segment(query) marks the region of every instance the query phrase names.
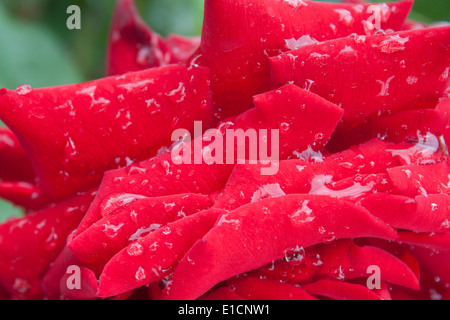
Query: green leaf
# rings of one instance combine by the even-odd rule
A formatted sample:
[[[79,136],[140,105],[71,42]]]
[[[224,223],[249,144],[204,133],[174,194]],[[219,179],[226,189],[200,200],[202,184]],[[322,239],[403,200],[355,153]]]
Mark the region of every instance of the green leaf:
[[[196,36],[201,34],[201,31],[203,22],[204,0],[146,0],[141,2],[137,1],[139,8],[144,20],[153,29],[164,36],[170,33],[175,33],[187,36]]]
[[[0,201],[0,223],[6,221],[8,218],[13,217],[19,217],[23,216],[23,211],[20,209],[4,201]]]
[[[24,84],[28,84],[34,87],[43,87],[81,82],[82,78],[75,65],[69,58],[69,55],[55,38],[53,34],[41,25],[15,20],[8,14],[2,5],[0,7],[0,87],[5,87],[9,89],[14,89],[18,86]]]

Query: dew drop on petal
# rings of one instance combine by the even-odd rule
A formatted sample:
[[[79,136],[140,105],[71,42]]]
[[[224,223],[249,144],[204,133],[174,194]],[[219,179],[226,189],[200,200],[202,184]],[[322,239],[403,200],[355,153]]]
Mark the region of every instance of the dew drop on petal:
[[[143,250],[144,250],[142,245],[136,242],[131,244],[127,247],[127,253],[131,256],[139,256],[143,254]]]
[[[280,123],[279,127],[281,131],[285,132],[289,131],[290,127],[290,124],[286,122],[282,122],[284,123]]]
[[[332,232],[331,232],[325,236],[321,238],[321,243],[325,244],[329,244],[333,243],[336,239],[336,235]]]
[[[304,261],[305,257],[305,250],[304,248],[300,246],[295,246],[297,247],[290,248],[286,250],[285,251],[285,260],[290,264],[295,266],[299,265]]]
[[[52,228],[50,233],[45,242],[43,246],[44,249],[50,251],[55,250],[58,245],[58,236],[55,231],[54,228]]]
[[[141,281],[145,280],[147,276],[145,269],[144,269],[140,266],[137,270],[135,274],[135,276],[136,280]]]
[[[16,88],[18,89],[15,90],[17,94],[21,95],[25,95],[29,94],[32,90],[32,87],[30,85],[24,84],[26,85],[22,85]]]
[[[27,280],[19,278],[17,278],[14,280],[13,289],[20,293],[26,293],[31,287],[31,286]]]

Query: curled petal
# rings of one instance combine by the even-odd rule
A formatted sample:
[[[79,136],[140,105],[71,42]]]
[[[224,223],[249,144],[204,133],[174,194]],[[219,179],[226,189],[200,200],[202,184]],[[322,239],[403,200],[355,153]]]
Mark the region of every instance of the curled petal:
[[[403,229],[419,232],[447,232],[450,228],[450,216],[448,211],[450,195],[442,194],[423,196],[417,196],[415,199],[402,196],[393,195],[380,193],[381,194],[369,194],[360,201],[360,205],[362,206],[394,228]]]
[[[79,260],[89,264],[94,271],[101,272],[105,264],[117,253],[130,244],[159,229],[164,227],[169,223],[201,211],[208,209],[211,205],[209,197],[201,195],[191,194],[183,194],[171,196],[141,199],[100,220],[76,237],[69,243],[69,247]],[[92,267],[94,262],[97,267]]]
[[[2,181],[0,184],[0,197],[15,204],[24,208],[28,210],[32,210],[41,209],[49,203],[48,199],[44,196],[41,190],[35,186],[29,183],[25,182],[6,182]]]
[[[304,152],[294,152],[294,156],[299,156],[302,160],[280,160],[278,172],[274,175],[262,176],[260,172],[260,165],[247,166],[238,164],[234,169],[223,191],[217,200],[214,206],[230,210],[235,209],[242,205],[273,196],[285,194],[306,193],[315,194],[327,192],[336,196],[358,195],[368,191],[383,187],[383,179],[369,188],[370,184],[370,178],[365,182],[369,183],[362,188],[361,181],[354,181],[358,184],[353,184],[353,189],[340,192],[326,191],[327,185],[346,179],[356,179],[358,175],[375,174],[386,174],[386,169],[401,164],[394,155],[396,150],[407,150],[413,146],[406,144],[395,144],[387,143],[377,139],[370,141],[342,152],[327,156],[322,155],[322,153],[311,150]],[[279,192],[270,194],[267,189],[273,189]],[[404,151],[406,157],[411,153]],[[389,188],[387,179],[385,188]],[[352,182],[348,180],[344,183]]]
[[[248,276],[240,276],[227,281],[227,285],[232,287],[237,295],[247,300],[317,300],[301,287],[299,286],[273,279],[267,279]]]
[[[0,283],[7,288],[13,297],[20,299],[38,299],[42,297],[42,290],[40,284],[40,280],[51,262],[57,257],[66,244],[67,237],[76,227],[86,212],[93,198],[93,192],[88,192],[49,208],[29,215],[25,217],[9,221],[0,225]]]
[[[258,270],[254,271],[257,274],[293,283],[302,284],[316,281],[320,279],[327,278],[343,281],[353,280],[359,278],[367,278],[371,275],[369,267],[374,266],[378,266],[380,271],[380,277],[382,282],[394,284],[415,290],[419,289],[419,279],[415,271],[411,269],[412,263],[406,263],[396,256],[380,248],[373,246],[358,246],[352,240],[347,239],[337,241],[333,244],[325,245],[322,244],[305,249],[304,260],[297,264],[290,262],[285,259],[276,261]]]
[[[338,281],[332,280],[328,280],[324,279],[313,283],[305,285],[304,288],[310,295],[325,297],[336,300],[381,300],[381,297],[373,291],[362,285]]]
[[[17,138],[12,131],[4,127],[0,127],[0,179],[8,181],[17,181],[34,182],[35,178],[34,172],[30,162],[26,154]]]
[[[127,74],[122,76],[105,78],[81,84],[35,89],[23,85],[14,91],[0,89],[0,118],[14,131],[29,156],[37,175],[39,187],[50,197],[58,199],[69,197],[77,192],[97,186],[106,170],[118,168],[155,155],[160,148],[171,144],[171,132],[178,127],[193,131],[193,120],[202,120],[210,124],[209,101],[208,70],[201,68],[190,69],[181,65],[173,65]]]
[[[343,38],[305,47],[271,58],[272,86],[277,87],[293,81],[298,85],[309,90],[342,107],[345,111],[344,121],[361,120],[380,111],[394,112],[435,106],[447,87],[449,61],[441,58],[448,55],[450,44],[449,39],[450,27],[434,28],[370,36]]]
[[[385,141],[400,143],[406,141],[414,142],[418,140],[418,133],[423,136],[429,135],[433,135],[437,137],[442,137],[445,132],[445,120],[437,110],[431,109],[420,109],[397,112],[390,114],[377,114],[369,117],[361,122],[361,119],[356,120],[355,123],[348,123],[344,126],[338,126],[327,148],[330,152],[336,152],[344,150],[356,144],[360,144],[373,138],[381,138]]]
[[[141,18],[136,8],[133,0],[119,0],[115,9],[109,39],[107,62],[107,76],[117,75],[173,64],[187,60],[195,51],[199,47],[200,41],[199,37],[187,38],[176,35],[170,35],[166,40],[151,29]]]
[[[261,161],[261,166],[251,165],[258,168],[261,177],[261,167],[276,171],[279,160],[287,158],[294,150],[322,150],[333,130],[337,125],[342,116],[342,110],[317,96],[309,93],[293,85],[289,85],[274,91],[266,93],[255,97],[255,108],[248,110],[231,121],[226,121],[220,124],[214,132],[220,132],[224,146],[223,151],[223,156],[210,164],[205,163],[204,151],[211,145],[206,138],[206,134],[188,141],[185,146],[189,151],[188,162],[183,160],[181,164],[176,164],[172,152],[165,153],[138,164],[142,174],[129,174],[131,167],[107,172],[105,174],[98,195],[95,200],[77,233],[78,234],[95,221],[99,220],[108,203],[124,193],[153,197],[184,193],[196,193],[209,194],[222,190],[238,160],[249,163],[249,160],[269,160],[270,167]],[[245,156],[239,158],[238,148],[235,140],[247,133],[254,136],[259,147],[257,154],[250,159],[249,144],[244,145]],[[266,150],[274,154],[261,156],[261,146],[267,137]],[[273,132],[279,132],[279,140],[271,138]],[[320,119],[321,126],[314,125]],[[230,143],[233,154],[230,155]],[[297,122],[303,126],[293,125]],[[228,142],[230,135],[233,141]],[[196,160],[200,154],[200,162]],[[200,152],[196,151],[200,145]]]
[[[200,212],[169,224],[140,239],[135,241],[115,255],[106,265],[100,277],[100,284],[98,294],[101,298],[116,295],[163,279],[171,274],[174,268],[189,249],[196,241],[204,236],[213,226],[219,215],[224,211],[212,209]]]
[[[282,0],[208,0],[205,4],[205,15],[200,49],[201,59],[212,71],[212,88],[216,107],[221,109],[225,116],[234,115],[251,108],[251,99],[253,95],[268,91],[270,75],[268,58],[304,45],[347,36],[354,33],[363,34],[375,32],[364,27],[371,14],[367,12],[368,4],[362,6],[349,4],[329,3],[301,0],[286,1]],[[400,29],[412,6],[412,0],[386,3],[387,13],[381,24],[381,29]],[[243,24],[242,16],[246,17]]]
[[[398,241],[400,243],[404,243],[424,247],[429,249],[438,251],[443,250],[448,250],[448,246],[450,239],[450,234],[434,233],[420,233],[408,231],[400,231]]]
[[[180,262],[175,270],[170,290],[166,290],[169,299],[196,299],[218,283],[233,276],[256,269],[274,260],[279,259],[285,255],[285,251],[293,247],[300,246],[305,248],[323,242],[328,242],[338,239],[368,236],[395,239],[396,233],[363,209],[345,201],[325,196],[297,195],[289,195],[281,197],[274,198],[243,206],[236,210],[222,215],[213,228],[200,240],[194,245]]]
[[[396,193],[399,194],[411,197],[422,195],[445,193],[450,193],[449,169],[449,165],[448,161],[443,161],[435,164],[423,165],[410,165],[397,167],[388,169],[389,176],[396,189]]]
[[[226,286],[220,286],[209,291],[197,300],[205,300],[209,301],[222,300],[232,301],[239,300],[246,300],[237,294],[236,294],[234,289],[232,287]]]

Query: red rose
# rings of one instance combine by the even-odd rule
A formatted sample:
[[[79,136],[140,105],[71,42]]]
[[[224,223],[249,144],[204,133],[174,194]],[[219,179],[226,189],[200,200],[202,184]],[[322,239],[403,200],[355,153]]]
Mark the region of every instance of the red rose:
[[[106,78],[80,84],[34,89],[25,85],[14,90],[0,89],[0,118],[9,128],[0,130],[0,196],[28,210],[25,216],[0,224],[0,297],[6,299],[244,299],[449,299],[450,269],[450,180],[447,142],[450,138],[450,27],[411,26],[416,23],[407,19],[413,0],[374,4],[351,0],[346,3],[329,3],[298,0],[206,0],[202,39],[171,36],[165,39],[154,32],[141,20],[131,0],[119,0],[113,19],[108,50]]]

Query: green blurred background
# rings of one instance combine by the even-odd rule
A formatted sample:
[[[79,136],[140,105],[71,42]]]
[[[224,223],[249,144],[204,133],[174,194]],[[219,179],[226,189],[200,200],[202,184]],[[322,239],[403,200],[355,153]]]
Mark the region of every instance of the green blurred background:
[[[26,83],[34,87],[42,87],[74,83],[95,79],[104,76],[105,53],[111,17],[116,0],[1,0],[0,7],[0,87],[11,89]],[[135,0],[138,8],[144,20],[156,31],[163,35],[176,33],[188,36],[201,34],[204,0]],[[410,18],[427,23],[450,21],[450,0],[416,0]],[[82,30],[67,30],[66,21],[69,16],[66,12],[67,7],[73,4],[78,5],[81,9]],[[0,201],[0,221],[11,215],[20,215],[20,211],[8,204]]]

